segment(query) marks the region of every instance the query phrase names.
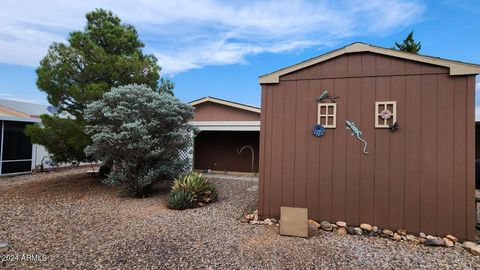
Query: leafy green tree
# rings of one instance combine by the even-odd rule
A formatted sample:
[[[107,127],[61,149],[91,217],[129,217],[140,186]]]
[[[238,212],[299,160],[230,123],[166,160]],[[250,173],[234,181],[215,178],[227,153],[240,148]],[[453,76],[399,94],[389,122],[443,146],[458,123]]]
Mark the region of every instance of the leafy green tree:
[[[414,32],[412,31],[411,31],[408,36],[404,39],[402,43],[399,43],[395,42],[395,45],[393,49],[405,52],[413,53],[418,54],[418,53],[421,49],[421,42],[418,42],[418,43],[414,41],[413,36]]]
[[[173,85],[170,81],[161,79],[162,86],[158,87],[159,73],[160,69],[154,56],[142,52],[144,45],[139,39],[137,32],[133,26],[122,23],[119,17],[115,16],[112,12],[100,9],[86,14],[87,23],[83,31],[70,32],[67,43],[53,43],[37,69],[37,87],[46,93],[49,103],[58,108],[59,114],[54,116],[42,115],[42,125],[32,126],[26,129],[26,134],[31,137],[32,142],[44,145],[57,161],[86,160],[84,149],[90,140],[89,136],[83,131],[85,123],[83,114],[87,104],[100,98],[107,91],[113,87],[135,83],[144,84],[157,91],[167,91],[172,94]],[[60,130],[61,126],[69,128]]]
[[[100,160],[114,164],[114,168],[109,174],[105,183],[118,187],[124,194],[140,197],[147,195],[151,186],[160,180],[170,180],[189,169],[190,158],[182,158],[182,153],[191,151],[193,127],[187,122],[193,115],[193,107],[166,93],[160,93],[153,91],[149,86],[133,84],[112,89],[104,94],[102,99],[90,103],[85,110],[86,129],[92,140],[91,144],[85,149],[86,153]]]

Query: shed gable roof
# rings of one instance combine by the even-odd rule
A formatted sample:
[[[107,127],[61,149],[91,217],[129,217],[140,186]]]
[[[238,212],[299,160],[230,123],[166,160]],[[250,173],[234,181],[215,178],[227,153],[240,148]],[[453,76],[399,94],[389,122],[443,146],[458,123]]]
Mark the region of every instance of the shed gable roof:
[[[248,105],[230,101],[213,97],[208,96],[190,102],[189,104],[193,106],[204,103],[209,102],[210,102],[227,106],[252,112],[259,113],[260,113],[260,108]]]
[[[347,46],[296,64],[259,77],[259,83],[261,84],[278,83],[280,76],[314,65],[331,59],[345,54],[361,52],[370,52],[393,57],[429,64],[449,68],[450,74],[451,76],[460,75],[465,75],[480,74],[480,65],[473,64],[450,60],[434,57],[404,52],[371,45],[363,43],[357,42]]]

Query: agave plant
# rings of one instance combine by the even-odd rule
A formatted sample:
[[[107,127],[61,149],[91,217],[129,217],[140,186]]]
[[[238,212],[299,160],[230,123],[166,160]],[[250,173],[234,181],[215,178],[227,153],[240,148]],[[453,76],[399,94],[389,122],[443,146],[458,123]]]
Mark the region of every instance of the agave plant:
[[[196,207],[205,205],[216,201],[218,197],[218,193],[214,184],[210,182],[200,174],[193,172],[182,175],[175,180],[172,186],[171,193],[175,192],[179,190],[183,190],[187,192],[192,195],[193,202],[191,207]]]
[[[168,198],[168,206],[173,209],[182,210],[192,207],[193,203],[193,197],[191,193],[190,192],[183,189],[176,189],[178,190],[173,190],[169,193]]]

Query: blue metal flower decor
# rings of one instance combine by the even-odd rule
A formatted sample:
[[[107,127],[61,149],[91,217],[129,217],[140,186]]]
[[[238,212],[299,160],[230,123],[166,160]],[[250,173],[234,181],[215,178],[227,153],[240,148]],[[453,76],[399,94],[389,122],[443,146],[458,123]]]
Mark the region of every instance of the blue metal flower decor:
[[[324,126],[319,124],[318,124],[314,126],[312,130],[313,135],[317,137],[320,137],[324,135],[326,130]]]

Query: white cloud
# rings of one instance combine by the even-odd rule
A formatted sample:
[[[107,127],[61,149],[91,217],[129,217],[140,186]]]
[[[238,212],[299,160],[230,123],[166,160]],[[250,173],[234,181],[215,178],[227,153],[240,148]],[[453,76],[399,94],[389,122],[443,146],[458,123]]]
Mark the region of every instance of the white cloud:
[[[7,0],[0,2],[0,62],[25,65],[36,66],[52,41],[64,41],[69,31],[81,29],[85,23],[84,14],[95,8],[103,8],[110,9],[128,23],[135,25],[146,45],[146,51],[153,53],[158,57],[164,72],[172,74],[209,65],[219,65],[239,63],[245,63],[246,56],[267,52],[275,53],[306,48],[314,46],[330,46],[337,43],[343,38],[364,36],[370,34],[385,35],[418,20],[424,10],[424,6],[415,0],[313,1],[225,1],[215,0],[195,1],[191,0],[183,1],[168,0],[160,1],[151,0],[129,1],[98,0],[68,1],[53,0],[47,1],[25,1]]]

